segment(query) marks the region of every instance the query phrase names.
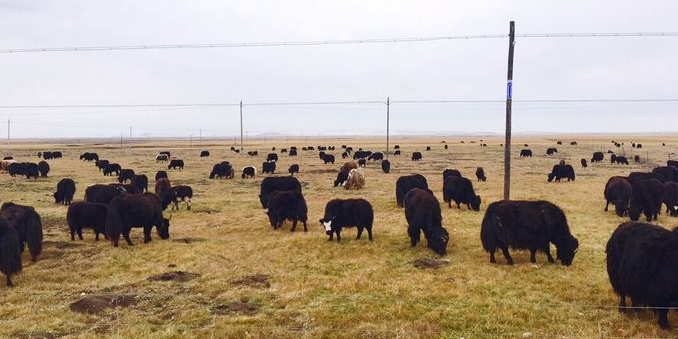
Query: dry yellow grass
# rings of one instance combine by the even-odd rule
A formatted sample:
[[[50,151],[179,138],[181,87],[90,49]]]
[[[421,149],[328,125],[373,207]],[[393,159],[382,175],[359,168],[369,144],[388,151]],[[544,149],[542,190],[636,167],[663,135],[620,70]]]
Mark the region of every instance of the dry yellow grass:
[[[48,179],[29,180],[0,175],[4,200],[34,206],[42,216],[46,243],[42,258],[34,264],[24,252],[24,272],[15,279],[16,288],[0,287],[0,337],[154,338],[428,338],[522,337],[528,331],[536,337],[568,336],[585,337],[669,337],[677,334],[659,330],[650,311],[620,316],[615,307],[618,301],[609,285],[604,263],[604,246],[612,231],[624,220],[604,211],[603,188],[609,176],[650,169],[665,162],[668,152],[676,150],[677,137],[623,137],[629,159],[638,153],[646,162],[627,166],[611,165],[608,161],[582,169],[578,159],[591,157],[592,151],[612,147],[608,136],[565,136],[517,138],[513,147],[516,155],[526,142],[536,155],[530,159],[513,158],[512,199],[547,199],[565,210],[573,234],[580,240],[580,249],[572,266],[551,265],[539,254],[537,266],[530,263],[528,253],[515,253],[512,268],[499,253],[498,264],[491,264],[479,241],[479,226],[486,206],[502,197],[503,151],[500,138],[486,138],[487,148],[468,142],[479,138],[446,138],[450,149],[444,150],[439,138],[394,138],[391,145],[400,144],[404,155],[390,158],[393,172],[384,175],[378,163],[368,163],[365,189],[357,192],[331,187],[341,161],[339,146],[343,144],[375,150],[382,149],[383,139],[317,140],[271,140],[249,144],[246,148],[260,151],[256,159],[234,154],[224,141],[203,142],[202,149],[211,150],[211,158],[198,158],[200,149],[175,140],[139,143],[132,149],[119,149],[114,145],[68,145],[28,143],[13,146],[12,154],[19,160],[36,161],[37,150],[61,149],[67,157],[49,162],[52,168]],[[102,176],[92,163],[77,160],[80,152],[95,151],[102,157],[152,177],[163,165],[154,162],[154,156],[160,149],[171,149],[173,157],[186,160],[184,171],[168,171],[172,183],[191,185],[195,193],[193,211],[173,212],[170,240],[160,240],[154,233],[153,242],[144,246],[140,229],[133,229],[134,247],[113,248],[108,241],[94,242],[94,235],[88,231],[84,241],[70,241],[65,220],[66,208],[53,203],[52,194],[60,178],[71,177],[77,182],[76,199],[81,199],[88,184],[113,182],[114,178]],[[483,200],[480,212],[443,208],[443,223],[451,235],[447,258],[452,263],[436,270],[415,268],[411,262],[420,257],[437,258],[423,243],[410,249],[404,212],[395,205],[395,181],[400,174],[423,173],[442,204],[442,170],[449,166],[474,179],[474,187]],[[296,159],[282,154],[277,171],[284,174],[291,163],[301,164],[300,178],[309,209],[310,232],[289,232],[290,224],[273,232],[256,196],[262,176],[252,179],[212,180],[207,178],[213,163],[229,159],[239,169],[250,164],[259,167],[271,146],[336,145],[337,164],[324,166],[315,152],[300,152]],[[318,222],[327,201],[337,197],[362,197],[372,202],[375,212],[374,241],[355,240],[355,229],[346,229],[343,243],[329,242]],[[71,312],[68,305],[90,295],[136,295],[136,303],[127,307],[110,308],[96,315]],[[561,158],[573,164],[577,173],[576,182],[546,183],[546,175]],[[152,281],[148,278],[174,270],[200,274],[198,278],[184,282]],[[434,147],[421,162],[410,162],[411,151],[423,151],[426,145]],[[475,184],[475,167],[484,166],[489,181]],[[270,276],[267,282],[237,281],[259,273]],[[545,156],[545,149],[563,141],[556,156]],[[678,224],[663,213],[658,223],[667,227]],[[645,144],[639,153],[630,148],[631,140]],[[579,146],[569,146],[570,140],[578,140]],[[678,319],[672,315],[670,319],[677,326]]]

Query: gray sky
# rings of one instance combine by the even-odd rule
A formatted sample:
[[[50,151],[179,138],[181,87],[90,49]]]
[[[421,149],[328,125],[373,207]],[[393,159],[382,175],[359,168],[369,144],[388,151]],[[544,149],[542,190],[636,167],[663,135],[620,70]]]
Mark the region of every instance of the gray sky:
[[[325,46],[0,54],[0,105],[118,104],[236,102],[273,102],[385,100],[388,95],[393,100],[504,100],[508,39],[484,39],[428,42]],[[0,49],[41,47],[291,41],[465,35],[507,33],[509,20],[516,20],[516,33],[625,32],[677,32],[678,2],[672,1],[345,1],[16,1],[0,1]],[[678,37],[651,38],[518,38],[515,48],[514,99],[581,99],[678,98]],[[0,120],[12,119],[12,137],[102,137],[127,135],[131,124],[135,136],[197,136],[201,128],[204,136],[225,136],[239,134],[238,107],[214,108],[134,108],[0,110]],[[678,132],[677,103],[514,103],[514,131],[571,132]],[[303,135],[385,134],[385,105],[351,105],[333,106],[245,107],[245,129],[249,135],[276,133]],[[504,103],[478,104],[392,104],[391,109],[391,132],[403,134],[446,132],[504,132]]]

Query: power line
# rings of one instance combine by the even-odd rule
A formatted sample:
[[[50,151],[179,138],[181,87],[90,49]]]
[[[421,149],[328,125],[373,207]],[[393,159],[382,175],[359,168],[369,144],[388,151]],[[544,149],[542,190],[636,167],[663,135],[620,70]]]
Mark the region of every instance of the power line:
[[[508,38],[508,34],[486,34],[418,37],[380,38],[357,39],[329,40],[291,41],[266,42],[207,43],[167,44],[132,45],[75,46],[69,47],[45,47],[0,49],[0,54],[21,53],[57,52],[84,52],[107,51],[154,50],[185,49],[236,48],[261,47],[285,47],[335,45],[364,44],[399,43],[427,42],[461,40],[496,39]],[[526,38],[603,38],[627,37],[631,38],[638,37],[678,37],[678,32],[600,32],[598,33],[534,33],[516,34],[515,37]]]

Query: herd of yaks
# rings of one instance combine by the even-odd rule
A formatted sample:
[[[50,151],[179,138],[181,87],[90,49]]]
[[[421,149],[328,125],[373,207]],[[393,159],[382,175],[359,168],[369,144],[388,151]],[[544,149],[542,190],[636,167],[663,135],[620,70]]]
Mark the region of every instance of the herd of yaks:
[[[669,328],[667,311],[678,307],[678,227],[672,231],[656,226],[637,222],[641,211],[649,221],[656,219],[663,202],[671,216],[678,216],[678,161],[668,161],[667,166],[657,167],[650,173],[635,172],[626,177],[615,176],[609,179],[604,191],[607,212],[609,203],[614,204],[618,217],[628,216],[634,221],[621,223],[606,245],[607,269],[612,286],[620,298],[619,310],[626,310],[626,296],[630,298],[634,307],[648,307],[657,313],[659,326]],[[169,219],[163,218],[163,212],[171,203],[177,210],[179,201],[185,201],[189,210],[193,191],[189,186],[171,186],[165,170],[156,172],[155,195],[148,192],[148,178],[106,160],[100,160],[97,154],[86,152],[79,157],[84,161],[93,161],[104,175],[117,174],[119,183],[87,187],[84,201],[72,202],[76,184],[68,177],[60,181],[54,194],[55,202],[68,205],[67,219],[73,241],[76,232],[82,240],[82,228],[93,228],[97,241],[101,233],[117,247],[121,234],[131,247],[129,234],[132,227],[143,227],[145,244],[150,241],[153,225],[161,239],[169,239]],[[571,234],[565,213],[556,205],[547,201],[509,201],[497,201],[489,205],[482,221],[480,235],[482,246],[490,255],[490,262],[496,263],[495,253],[500,250],[509,264],[515,264],[508,249],[526,250],[530,252],[530,261],[536,264],[536,252],[544,253],[551,264],[558,260],[564,265],[571,266],[580,242]],[[450,233],[442,226],[440,203],[429,188],[425,177],[415,174],[399,177],[396,183],[396,202],[399,207],[404,207],[411,247],[416,246],[423,231],[429,248],[440,255],[445,255]],[[34,262],[42,252],[42,227],[39,214],[32,207],[6,202],[0,208],[0,271],[7,276],[7,286],[12,286],[11,277],[22,270],[21,254],[26,244]],[[259,198],[273,228],[280,228],[286,220],[292,221],[292,232],[301,221],[307,231],[307,209],[300,182],[292,175],[299,172],[299,166],[295,164],[289,168],[290,177],[265,177],[261,183]],[[366,229],[369,240],[373,240],[372,229],[374,218],[372,206],[366,199],[333,199],[326,204],[323,218],[319,220],[331,242],[335,234],[340,242],[342,228],[357,227],[357,240]],[[443,199],[450,207],[453,200],[459,207],[463,204],[473,211],[480,211],[481,197],[475,194],[472,182],[453,169],[443,171]],[[353,153],[357,162],[349,161],[342,165],[333,186],[358,189],[363,188],[365,160],[381,160],[384,173],[390,172],[390,164],[381,153],[360,150]],[[13,175],[22,174],[33,178],[35,168],[46,176],[50,166],[43,160],[41,164],[19,163],[7,156],[1,163],[2,169]],[[215,164],[209,178],[234,178],[234,170],[229,161]],[[160,152],[155,161],[169,161],[168,169],[181,169],[185,165],[181,159],[171,159],[170,152]],[[570,175],[562,162],[549,175],[549,181]],[[269,153],[264,164],[265,172],[274,174],[277,153]],[[335,148],[318,146],[320,159],[327,163],[334,163],[334,156],[323,151]],[[243,169],[243,178],[256,176],[256,168],[249,166]],[[62,157],[62,152],[45,152],[41,155],[48,159]],[[475,174],[479,181],[486,181],[484,170],[480,166]],[[342,145],[344,160],[352,153],[352,148]],[[280,151],[296,157],[298,150],[294,147]],[[550,254],[550,242],[556,246],[556,259]],[[422,160],[421,152],[414,152],[412,161]],[[597,152],[591,162],[601,161],[603,157]],[[200,157],[209,157],[209,151],[202,151]],[[550,148],[547,155],[558,151]],[[303,147],[307,152],[315,147]],[[256,157],[255,150],[247,154]]]

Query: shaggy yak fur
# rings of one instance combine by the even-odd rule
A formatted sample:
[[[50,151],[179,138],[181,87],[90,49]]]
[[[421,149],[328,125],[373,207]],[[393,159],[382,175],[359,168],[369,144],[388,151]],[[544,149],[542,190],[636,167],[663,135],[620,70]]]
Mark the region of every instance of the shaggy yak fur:
[[[36,261],[42,251],[43,231],[40,215],[35,211],[33,207],[18,205],[11,202],[5,202],[0,208],[0,216],[7,221],[9,226],[13,227],[17,232],[19,237],[21,252],[23,252],[25,242],[28,246],[32,260]]]
[[[100,184],[96,184],[86,188],[84,200],[91,203],[96,203],[109,204],[114,198],[123,193],[123,192],[120,188],[113,186]]]
[[[182,201],[186,202],[187,206],[187,210],[191,210],[193,192],[191,186],[179,185],[170,187],[162,197],[162,209],[164,210],[171,204],[173,204],[171,210],[179,210],[178,203]]]
[[[167,191],[171,188],[171,184],[169,180],[170,179],[164,178],[157,181],[156,180],[155,189],[155,194],[160,198],[162,198]]]
[[[669,230],[649,224],[634,222],[624,222],[616,229],[607,243],[606,248],[607,270],[610,282],[616,294],[620,296],[619,311],[624,312],[626,308],[626,296],[630,297],[632,305],[636,307],[649,307],[654,308],[658,323],[662,329],[670,329],[667,315],[669,308],[675,308],[678,302],[678,263],[675,259],[678,255],[678,229]]]
[[[579,245],[578,240],[571,235],[565,214],[558,206],[546,201],[498,201],[489,205],[482,222],[481,231],[481,239],[483,247],[490,255],[490,262],[495,263],[495,253],[499,248],[510,265],[515,264],[507,249],[530,250],[530,262],[536,263],[535,255],[537,251],[545,252],[550,263],[555,262],[550,252],[550,243],[555,244],[557,251],[557,257],[563,265],[571,265]]]
[[[151,231],[154,225],[157,232],[161,239],[165,239],[169,238],[169,219],[163,218],[161,203],[159,199],[156,195],[149,193],[142,194],[123,194],[112,200],[108,207],[108,212],[106,216],[105,230],[106,234],[116,248],[118,245],[121,233],[128,245],[134,246],[129,236],[132,227],[143,227],[144,239],[144,243],[151,242]]]
[[[412,189],[417,188],[430,191],[428,187],[427,181],[425,177],[419,174],[413,174],[415,175],[400,176],[396,182],[396,199],[398,207],[403,207],[404,198],[407,193]]]
[[[75,195],[76,188],[75,184],[73,180],[68,178],[63,178],[65,179],[61,179],[57,185],[57,191],[53,195],[55,199],[55,203],[59,203],[65,205],[69,205],[73,199],[74,193]]]
[[[632,187],[629,211],[629,216],[632,221],[638,221],[641,211],[645,216],[649,223],[652,219],[657,220],[657,216],[661,210],[663,185],[658,179],[650,179],[636,182]]]
[[[477,167],[476,174],[477,179],[479,182],[481,181],[485,182],[486,180],[486,178],[483,167]]]
[[[12,227],[8,223],[4,218],[0,218],[0,270],[6,277],[6,284],[9,288],[13,286],[11,279],[12,276],[21,272],[22,268],[21,254],[22,248],[19,238],[18,232]]]
[[[354,188],[358,190],[363,188],[365,184],[364,172],[362,168],[354,169],[349,171],[348,177],[343,187],[347,190]]]
[[[268,206],[269,195],[274,191],[280,191],[295,190],[301,192],[302,190],[300,182],[294,177],[267,177],[262,180],[261,184],[259,197],[263,208],[267,208]]]
[[[70,230],[71,240],[75,240],[75,233],[77,232],[79,239],[83,241],[82,230],[84,228],[90,228],[94,230],[95,234],[95,240],[99,241],[99,234],[105,234],[105,229],[106,217],[108,210],[108,205],[97,203],[91,203],[83,201],[73,203],[69,206],[66,217]]]
[[[623,217],[628,214],[628,209],[632,188],[625,177],[616,176],[609,178],[604,191],[606,202],[605,210],[607,213],[609,204],[612,203],[615,205],[615,211],[618,217]]]
[[[334,182],[334,187],[341,186],[343,186],[347,179],[348,179],[349,171],[351,170],[343,169],[337,174],[337,177],[335,181]]]
[[[462,174],[456,169],[452,169],[448,168],[443,171],[443,182],[447,177],[452,176],[462,177]]]
[[[548,176],[548,182],[552,182],[554,180],[559,183],[562,178],[567,178],[567,181],[575,181],[575,172],[572,166],[568,164],[559,164],[553,166],[552,171]]]
[[[296,230],[297,222],[300,221],[304,224],[304,232],[307,232],[307,215],[308,209],[304,198],[301,192],[296,190],[290,190],[286,191],[274,191],[270,193],[269,198],[267,215],[272,227],[275,229],[281,228],[285,220],[291,220],[293,223],[290,231],[293,232]]]
[[[678,183],[674,182],[666,182],[663,187],[662,198],[662,202],[667,206],[667,212],[670,216],[674,217],[678,217]]]
[[[166,171],[162,170],[156,172],[155,179],[156,183],[159,179],[164,178],[168,178],[168,175]]]
[[[137,175],[133,176],[131,183],[137,190],[141,193],[148,191],[148,178],[147,176],[142,174],[143,175]]]
[[[443,189],[443,193],[444,201],[448,203],[448,207],[451,207],[451,202],[454,201],[457,205],[459,209],[461,203],[465,204],[469,210],[480,211],[481,200],[480,196],[475,194],[471,180],[462,177],[450,176],[444,180]]]
[[[408,233],[411,247],[415,247],[420,240],[420,234],[423,230],[424,235],[428,242],[427,246],[440,255],[445,255],[447,245],[449,241],[449,234],[447,230],[442,227],[442,221],[440,205],[438,201],[430,191],[417,188],[412,188],[405,196],[404,200],[405,214],[408,225]]]
[[[325,229],[327,235],[329,235],[329,241],[333,241],[333,236],[336,232],[338,242],[341,241],[341,232],[342,228],[351,227],[357,227],[357,235],[356,239],[360,239],[364,229],[367,229],[369,241],[373,241],[372,230],[374,215],[372,206],[366,199],[336,199],[329,201],[326,205],[323,219],[319,220]]]

